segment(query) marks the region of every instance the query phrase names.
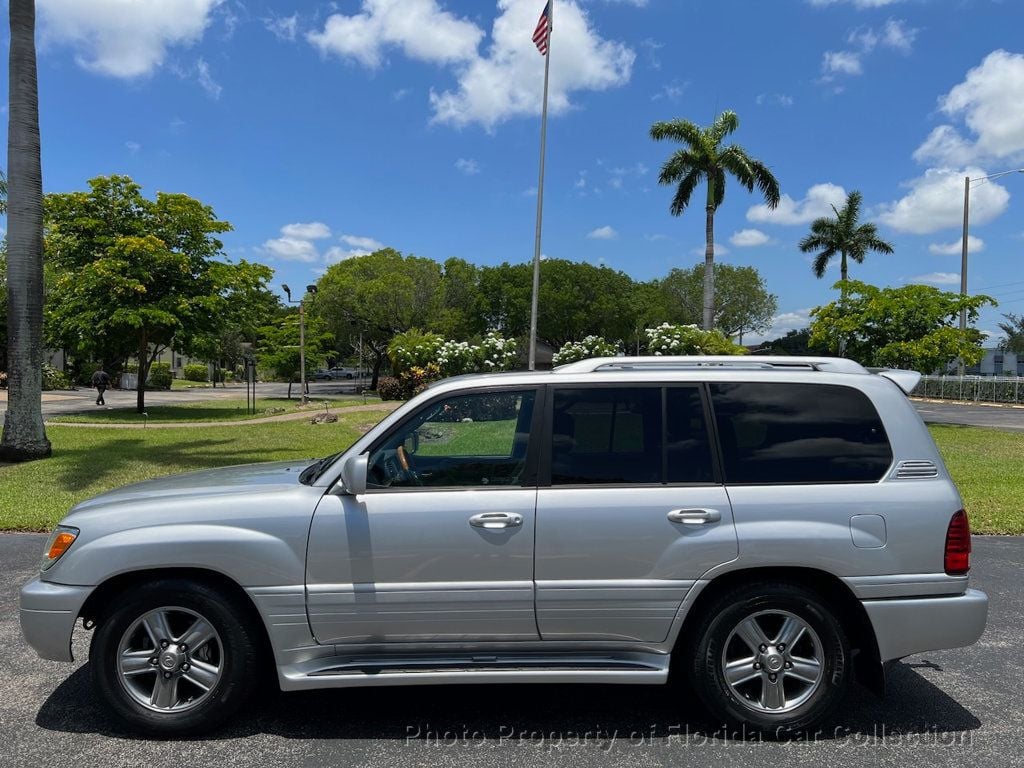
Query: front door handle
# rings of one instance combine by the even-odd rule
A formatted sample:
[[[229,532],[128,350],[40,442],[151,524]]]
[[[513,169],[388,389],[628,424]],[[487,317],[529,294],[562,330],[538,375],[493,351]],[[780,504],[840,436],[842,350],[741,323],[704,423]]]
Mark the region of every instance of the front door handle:
[[[721,519],[721,515],[720,511],[715,509],[683,508],[670,511],[667,515],[668,520],[672,522],[694,525],[713,523],[718,523]]]
[[[475,515],[469,518],[469,522],[472,526],[491,530],[518,527],[523,524],[523,516],[519,514],[500,512],[489,512]]]

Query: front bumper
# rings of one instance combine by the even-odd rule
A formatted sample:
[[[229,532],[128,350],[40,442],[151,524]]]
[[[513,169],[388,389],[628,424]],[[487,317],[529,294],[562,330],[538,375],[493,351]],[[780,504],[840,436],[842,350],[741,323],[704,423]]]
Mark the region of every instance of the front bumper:
[[[37,577],[22,588],[20,595],[20,619],[23,636],[41,658],[56,661],[72,662],[71,641],[74,628],[80,610],[94,587],[71,586],[42,581]]]
[[[862,601],[873,627],[879,648],[880,660],[884,662],[926,651],[961,647],[971,645],[981,637],[986,625],[988,605],[987,595],[979,590],[969,589],[963,594],[955,596],[925,597],[901,599],[867,600]]]

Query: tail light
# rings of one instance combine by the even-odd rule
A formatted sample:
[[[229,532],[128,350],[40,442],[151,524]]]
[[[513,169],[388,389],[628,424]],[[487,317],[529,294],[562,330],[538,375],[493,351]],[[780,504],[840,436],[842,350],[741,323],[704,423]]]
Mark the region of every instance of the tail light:
[[[953,514],[948,525],[945,542],[944,557],[944,569],[947,574],[958,576],[967,574],[970,567],[971,538],[968,517],[963,509]]]

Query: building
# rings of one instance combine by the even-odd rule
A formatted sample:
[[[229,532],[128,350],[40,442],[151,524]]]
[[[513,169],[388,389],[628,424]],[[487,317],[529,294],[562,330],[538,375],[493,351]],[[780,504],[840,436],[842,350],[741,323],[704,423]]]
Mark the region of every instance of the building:
[[[1024,376],[1024,355],[1018,355],[1014,353],[993,347],[983,349],[984,355],[980,363],[965,369],[965,375],[984,376]]]

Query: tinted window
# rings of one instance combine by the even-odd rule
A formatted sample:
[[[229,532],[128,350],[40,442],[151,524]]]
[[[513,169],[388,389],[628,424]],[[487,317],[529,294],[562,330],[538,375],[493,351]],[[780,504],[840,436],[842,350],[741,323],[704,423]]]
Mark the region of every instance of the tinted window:
[[[661,388],[637,388],[627,389],[595,387],[583,389],[561,389],[554,392],[552,443],[552,484],[662,483],[661,416]]]
[[[429,404],[390,434],[370,456],[368,481],[369,487],[453,487],[518,486],[525,468],[535,391],[530,390],[477,393],[450,397]]]
[[[880,480],[891,462],[892,454],[881,420],[867,397],[853,388],[831,385],[769,383],[722,383],[711,385],[712,401],[723,454],[726,483],[756,484],[865,482]]]
[[[677,387],[667,389],[666,402],[666,430],[667,480],[671,483],[692,483],[711,482],[713,478],[713,469],[709,438],[702,400],[699,389],[695,387]]]

